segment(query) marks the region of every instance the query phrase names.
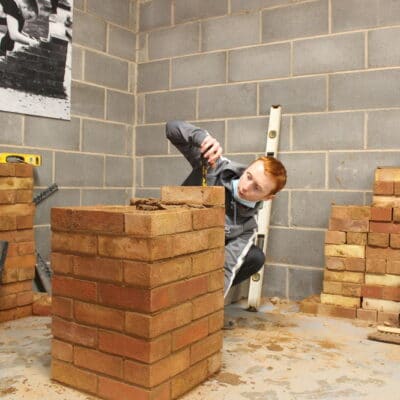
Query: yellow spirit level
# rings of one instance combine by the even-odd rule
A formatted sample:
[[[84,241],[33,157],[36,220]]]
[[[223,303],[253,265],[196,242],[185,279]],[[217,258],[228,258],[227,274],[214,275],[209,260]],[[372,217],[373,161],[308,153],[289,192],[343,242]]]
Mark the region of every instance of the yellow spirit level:
[[[36,166],[40,166],[41,164],[41,156],[36,154],[11,153],[0,153],[0,163],[9,163],[22,162],[30,164]]]

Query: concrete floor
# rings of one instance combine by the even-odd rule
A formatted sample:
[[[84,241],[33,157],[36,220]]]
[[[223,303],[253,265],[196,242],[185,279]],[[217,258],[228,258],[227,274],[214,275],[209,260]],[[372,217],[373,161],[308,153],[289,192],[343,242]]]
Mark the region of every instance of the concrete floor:
[[[297,304],[273,306],[269,303],[265,305],[255,314],[244,311],[244,304],[237,303],[226,307],[226,313],[236,320],[238,327],[232,331],[225,331],[223,367],[220,373],[183,397],[183,400],[275,400],[385,399],[400,400],[400,346],[366,340],[367,334],[375,329],[359,322],[297,314]],[[31,317],[7,323],[0,324],[0,398],[6,400],[26,399],[33,400],[89,400],[93,397],[49,381],[50,359],[50,317]]]

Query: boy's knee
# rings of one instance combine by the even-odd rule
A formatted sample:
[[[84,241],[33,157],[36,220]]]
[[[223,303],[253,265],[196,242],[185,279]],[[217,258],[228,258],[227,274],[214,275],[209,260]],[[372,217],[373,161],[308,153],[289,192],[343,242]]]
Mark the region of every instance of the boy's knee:
[[[246,258],[249,263],[250,264],[256,266],[260,268],[264,265],[265,261],[265,255],[262,250],[258,247],[254,245],[250,248],[250,249]]]

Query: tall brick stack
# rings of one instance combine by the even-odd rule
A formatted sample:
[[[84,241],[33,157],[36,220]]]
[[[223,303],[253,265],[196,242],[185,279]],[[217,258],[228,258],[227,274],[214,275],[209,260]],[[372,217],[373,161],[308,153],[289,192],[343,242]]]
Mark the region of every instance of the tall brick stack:
[[[163,200],[182,204],[182,199],[198,205],[190,207],[182,205],[168,206],[166,210],[144,211],[132,206],[111,206],[64,208],[53,208],[51,217],[52,231],[53,311],[52,378],[70,386],[106,399],[120,399],[124,398],[164,400],[175,399],[204,380],[220,368],[221,359],[223,315],[224,191],[220,188],[167,188],[163,189]]]
[[[25,164],[0,164],[0,240],[8,242],[8,251],[4,267],[0,277],[0,322],[11,320],[31,315],[33,298],[32,283],[34,276],[36,263],[33,224],[35,207],[32,201],[33,195],[33,166]]]
[[[400,168],[378,168],[375,174],[373,206],[332,206],[331,218],[325,241],[326,268],[324,274],[323,292],[321,296],[321,303],[318,307],[318,313],[353,318],[357,318],[381,322],[388,321],[398,324],[400,311]]]

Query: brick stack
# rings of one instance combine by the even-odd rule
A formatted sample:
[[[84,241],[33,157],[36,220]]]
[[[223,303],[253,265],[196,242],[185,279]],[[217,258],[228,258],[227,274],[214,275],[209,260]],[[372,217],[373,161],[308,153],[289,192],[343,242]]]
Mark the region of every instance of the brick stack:
[[[36,261],[33,226],[35,207],[32,201],[33,197],[33,166],[25,164],[0,164],[0,240],[9,242],[7,256],[0,280],[0,322],[11,320],[22,317],[32,315],[32,304],[33,300],[32,281],[34,277]]]
[[[164,400],[175,399],[197,385],[219,369],[221,360],[223,313],[224,208],[224,188],[164,188],[165,197],[177,203],[188,198],[190,203],[201,203],[207,207],[196,208],[181,205],[171,206],[166,210],[144,211],[132,206],[109,206],[66,208],[53,208],[51,216],[52,234],[53,296],[52,303],[53,319],[52,378],[62,383],[106,399],[151,399]],[[173,197],[175,190],[179,196]]]
[[[326,268],[324,272],[323,292],[321,296],[321,303],[318,307],[319,314],[347,317],[381,322],[389,321],[398,325],[400,310],[400,168],[378,168],[375,174],[373,206],[332,206],[332,212],[325,242]]]

